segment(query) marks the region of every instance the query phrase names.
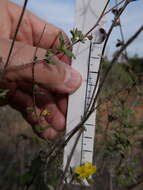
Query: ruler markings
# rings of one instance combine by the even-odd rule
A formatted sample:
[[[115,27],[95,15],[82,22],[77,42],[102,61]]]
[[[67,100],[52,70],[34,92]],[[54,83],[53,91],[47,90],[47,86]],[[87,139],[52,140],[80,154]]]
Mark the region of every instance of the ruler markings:
[[[91,100],[93,98],[91,97],[87,97],[87,99]]]
[[[93,138],[88,136],[84,136],[84,138],[89,139],[93,139]]]
[[[90,73],[97,74],[100,72],[94,71],[90,71]]]
[[[93,56],[90,58],[95,59],[100,59],[100,57],[98,56]]]
[[[94,151],[90,150],[81,150],[84,152],[89,152],[90,153]]]
[[[87,84],[90,86],[93,86],[94,88],[95,84],[91,83]]]
[[[96,126],[93,124],[85,123],[85,125],[90,126]]]
[[[89,105],[87,97],[89,93],[88,88],[89,90],[88,85],[91,81],[90,72],[89,74],[90,68],[90,59],[92,44],[92,42],[90,42],[89,49],[88,61],[87,66],[87,81],[86,85],[85,100],[84,109],[84,113],[86,113],[86,110]],[[81,155],[80,164],[83,164],[83,152],[84,138],[84,133],[86,132],[83,132],[81,138]],[[91,91],[90,92],[91,94]]]
[[[83,82],[80,88],[74,93],[70,96],[69,101],[67,117],[67,133],[69,133],[81,120],[86,110],[90,103],[96,82],[99,67],[99,63],[101,58],[100,53],[101,55],[102,45],[96,44],[94,43],[95,35],[94,37],[95,31],[92,32],[93,40],[91,41],[87,40],[84,44],[80,43],[75,45],[73,49],[73,53],[77,56],[75,60],[74,59],[72,64],[75,69],[79,70],[82,75]],[[92,162],[93,156],[94,135],[95,131],[95,113],[92,113],[88,120],[84,123],[85,131],[83,132],[81,137],[74,152],[71,162],[70,167],[74,167],[84,163],[88,161],[88,162]],[[75,21],[76,21],[75,27],[85,33],[93,26],[93,19],[96,23],[97,18],[101,13],[105,5],[107,0],[86,0],[87,4],[83,4],[83,0],[76,0],[76,17]],[[64,153],[64,168],[65,168],[68,156],[69,156],[77,135],[75,135],[69,142],[65,148]],[[93,7],[93,12],[91,12],[89,7]],[[95,6],[95,2],[97,5],[99,6]],[[80,117],[74,117],[78,115]],[[85,6],[88,4],[89,6]],[[94,10],[95,14],[93,14]],[[95,19],[95,15],[97,16]]]

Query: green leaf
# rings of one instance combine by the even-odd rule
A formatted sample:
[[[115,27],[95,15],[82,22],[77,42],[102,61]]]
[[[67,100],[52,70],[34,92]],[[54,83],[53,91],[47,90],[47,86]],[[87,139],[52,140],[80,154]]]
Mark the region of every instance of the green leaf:
[[[74,54],[73,54],[71,50],[64,48],[62,50],[65,55],[71,58],[75,58],[74,59],[76,58]]]
[[[34,108],[31,106],[30,106],[25,109],[29,112],[34,112]]]
[[[59,36],[59,40],[60,44],[59,49],[62,49],[64,47],[65,43],[65,42],[62,32],[60,32]]]
[[[45,59],[46,63],[50,64],[55,65],[58,63],[52,56],[49,56],[45,57]]]
[[[95,181],[94,180],[90,178],[86,178],[86,179],[89,185],[90,183],[90,185],[93,184]]]
[[[0,98],[4,99],[5,98],[6,98],[7,93],[8,95],[9,90],[7,89],[0,89]]]
[[[54,59],[54,55],[55,55],[52,49],[48,49],[45,55],[45,59],[43,59],[47,62],[46,63],[54,65],[58,63],[57,60]]]
[[[66,49],[65,42],[62,32],[61,34],[60,32],[59,39],[60,44],[58,48],[59,52],[61,52],[65,54],[67,56],[71,58],[74,58],[75,60],[75,57],[71,50],[67,48]]]
[[[55,65],[58,63],[56,60],[48,58],[47,60],[46,58],[46,61],[48,64]]]
[[[70,31],[70,32],[72,36],[71,40],[74,44],[75,41],[79,41],[83,43],[84,43],[86,38],[85,39],[85,35],[81,32],[83,31],[77,29],[77,28],[74,29]]]
[[[37,132],[41,132],[49,128],[50,126],[51,128],[51,125],[43,126],[37,125],[36,124],[35,129]]]

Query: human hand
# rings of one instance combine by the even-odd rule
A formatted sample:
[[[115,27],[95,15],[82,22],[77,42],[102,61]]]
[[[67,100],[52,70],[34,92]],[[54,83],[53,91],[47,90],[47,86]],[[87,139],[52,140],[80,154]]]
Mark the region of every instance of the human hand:
[[[69,66],[70,61],[67,57],[60,54],[55,57],[58,63],[55,65],[48,65],[43,61],[40,63],[35,65],[35,81],[39,87],[38,91],[43,95],[36,96],[36,102],[35,106],[38,117],[32,112],[29,112],[27,108],[33,106],[32,85],[32,65],[27,66],[12,70],[7,71],[5,75],[0,82],[0,88],[10,89],[10,92],[8,96],[8,103],[13,107],[21,112],[24,117],[33,127],[35,130],[34,126],[40,125],[44,127],[50,124],[51,127],[39,133],[40,136],[51,139],[55,138],[59,132],[65,129],[65,122],[67,103],[67,94],[74,92],[79,86],[81,82],[81,76]],[[9,64],[9,66],[21,65],[21,64],[33,61],[34,51],[35,53],[35,47],[41,35],[43,29],[46,24],[46,28],[42,38],[40,42],[39,47],[37,54],[38,59],[43,59],[48,48],[56,49],[59,44],[58,37],[61,30],[54,26],[46,23],[27,11],[24,16],[16,41],[14,48]],[[21,12],[21,8],[17,5],[6,0],[1,0],[0,5],[0,53],[3,60],[5,62],[11,44],[11,40],[13,37],[18,19]],[[51,113],[44,117],[41,114],[45,109]],[[64,35],[65,39],[68,40],[65,34]]]

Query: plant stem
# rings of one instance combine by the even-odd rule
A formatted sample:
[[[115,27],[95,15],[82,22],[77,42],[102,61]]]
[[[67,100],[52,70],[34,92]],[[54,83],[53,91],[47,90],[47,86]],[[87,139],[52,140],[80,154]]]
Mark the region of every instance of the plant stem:
[[[28,1],[29,0],[25,0],[22,10],[21,14],[19,18],[15,33],[14,34],[14,35],[11,46],[9,52],[6,62],[4,66],[4,71],[6,69],[9,63],[10,58],[13,50],[14,46],[17,36],[18,32],[19,32],[20,26],[22,22],[23,17],[25,12]]]

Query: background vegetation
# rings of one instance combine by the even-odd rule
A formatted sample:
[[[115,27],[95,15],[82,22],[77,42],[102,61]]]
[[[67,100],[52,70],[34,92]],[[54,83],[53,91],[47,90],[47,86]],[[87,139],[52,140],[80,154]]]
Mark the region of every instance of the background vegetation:
[[[128,61],[122,58],[115,66],[112,70],[105,83],[101,94],[98,100],[99,106],[97,114],[96,140],[95,145],[95,161],[98,169],[96,175],[94,176],[95,182],[93,185],[93,189],[112,190],[142,190],[143,188],[143,116],[143,58],[135,56],[127,59]],[[23,184],[30,182],[31,177],[35,172],[39,172],[38,168],[40,162],[36,161],[38,152],[43,148],[49,146],[49,142],[47,143],[35,136],[30,127],[22,118],[19,113],[7,106],[5,107],[1,107],[0,112],[0,181],[0,189],[9,190],[24,189]],[[58,166],[61,166],[62,160],[60,154],[54,164],[47,169],[48,177],[46,175],[46,180],[51,180],[47,183],[56,184],[58,177]],[[41,185],[40,182],[40,174],[34,187],[30,189],[49,189],[45,186],[43,186],[44,183],[41,179]],[[106,59],[104,60],[102,72],[103,75],[110,65],[110,61]],[[34,168],[30,169],[34,173],[26,173],[33,162],[34,159]]]

